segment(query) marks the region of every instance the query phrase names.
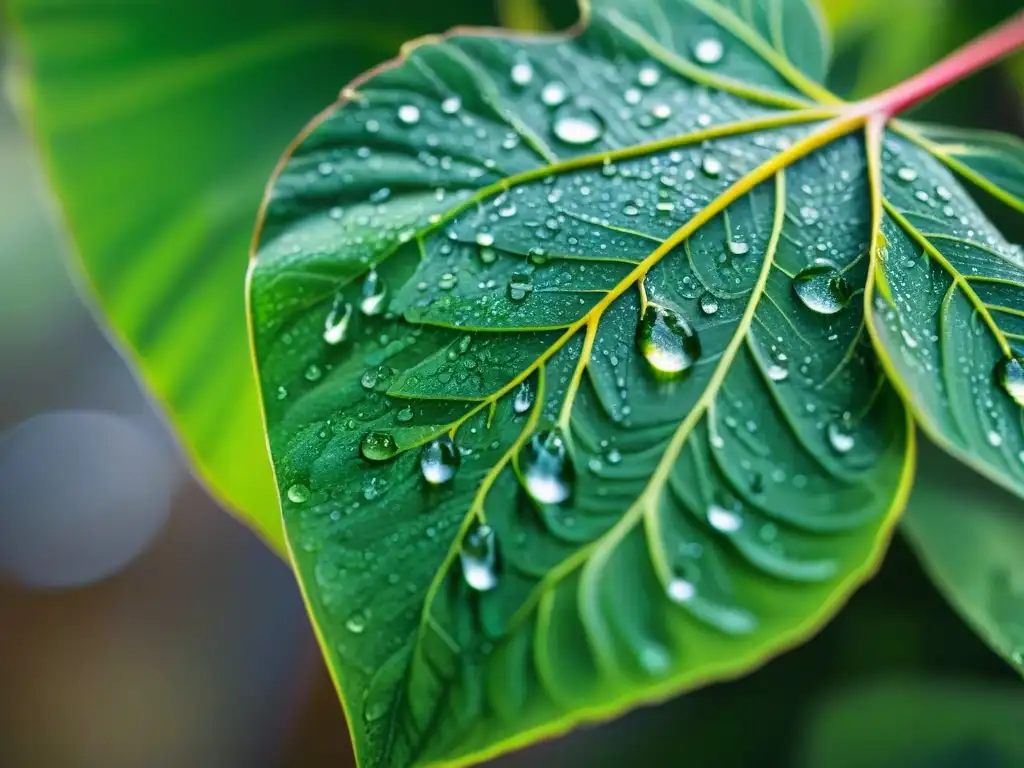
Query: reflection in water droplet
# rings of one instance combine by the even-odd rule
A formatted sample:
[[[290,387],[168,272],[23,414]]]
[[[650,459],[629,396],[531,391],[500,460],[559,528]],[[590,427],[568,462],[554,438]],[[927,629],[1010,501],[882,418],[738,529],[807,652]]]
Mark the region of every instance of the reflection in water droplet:
[[[692,599],[696,593],[696,589],[693,583],[687,580],[678,577],[673,579],[669,582],[667,590],[669,598],[676,603],[685,603]]]
[[[541,101],[548,106],[557,106],[563,103],[567,97],[567,92],[565,87],[562,83],[556,82],[552,82],[545,85],[541,93]]]
[[[717,530],[723,532],[735,532],[742,526],[742,519],[734,512],[717,505],[711,504],[707,510],[707,517],[710,524]]]
[[[600,139],[606,129],[603,120],[592,109],[566,104],[558,109],[554,116],[553,129],[554,135],[564,143],[576,146],[590,145]]]
[[[528,62],[520,61],[513,65],[511,72],[511,78],[514,84],[521,86],[526,86],[532,81],[534,74],[533,68]]]
[[[1000,385],[1018,405],[1024,406],[1024,358],[1015,357],[1008,359],[1003,359],[997,364],[995,372],[996,378]]]
[[[533,435],[522,449],[519,459],[519,466],[527,492],[537,502],[543,504],[560,504],[568,500],[572,494],[575,472],[564,440],[559,430],[546,430]]]
[[[846,454],[854,448],[855,444],[851,421],[848,415],[845,415],[830,422],[826,428],[826,433],[828,441],[833,450],[839,454]]]
[[[423,477],[429,483],[433,485],[440,485],[448,482],[453,479],[461,463],[461,455],[451,438],[446,435],[436,439],[425,445],[421,453],[420,466]]]
[[[512,274],[508,284],[507,291],[509,298],[514,301],[521,301],[527,297],[533,290],[533,285],[532,276],[528,273],[522,273],[518,272]]]
[[[807,308],[820,314],[835,314],[847,306],[852,296],[852,292],[846,279],[835,264],[825,259],[818,259],[813,263],[799,271],[793,281],[793,290]]]
[[[706,292],[700,297],[699,302],[700,309],[703,314],[708,316],[713,315],[718,312],[719,306],[717,298],[709,292]]]
[[[287,497],[292,503],[299,504],[305,503],[310,497],[310,491],[308,487],[302,484],[297,483],[290,486],[287,490]]]
[[[339,297],[334,303],[325,320],[323,338],[326,343],[332,345],[337,345],[345,339],[353,309],[351,303],[343,303]]]
[[[701,165],[701,169],[704,174],[712,178],[719,177],[723,170],[723,165],[718,159],[711,155],[705,155],[702,160]]]
[[[649,303],[644,312],[638,327],[637,338],[639,349],[656,374],[668,378],[678,378],[689,372],[701,355],[701,347],[697,334],[677,312]]]
[[[377,431],[366,432],[360,443],[360,450],[363,457],[371,461],[379,462],[388,460],[394,457],[399,451],[396,441],[391,434]]]
[[[495,588],[498,583],[498,569],[496,539],[495,531],[488,525],[478,524],[468,531],[463,541],[459,556],[464,580],[473,589],[480,592],[485,592]]]
[[[373,316],[380,314],[384,308],[387,291],[387,287],[383,279],[379,277],[375,268],[371,268],[364,280],[362,287],[362,296],[360,302],[360,308],[364,315]]]
[[[400,106],[398,110],[398,119],[404,124],[409,125],[413,125],[419,122],[420,116],[420,109],[414,105],[409,104]]]
[[[719,63],[722,59],[724,55],[724,47],[721,41],[715,38],[705,38],[698,41],[693,48],[693,54],[695,59],[699,62],[706,65],[711,65]]]
[[[515,392],[513,399],[513,409],[516,414],[522,414],[528,411],[532,405],[534,400],[534,394],[528,383],[524,381],[518,387]]]

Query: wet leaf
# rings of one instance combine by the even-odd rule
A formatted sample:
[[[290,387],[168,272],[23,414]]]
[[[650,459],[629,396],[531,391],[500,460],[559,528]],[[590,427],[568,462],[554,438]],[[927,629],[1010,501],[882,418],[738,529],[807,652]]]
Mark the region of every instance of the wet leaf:
[[[212,490],[246,519],[278,551],[285,549],[247,342],[242,286],[248,246],[262,188],[284,143],[337,91],[339,83],[395,53],[404,40],[460,22],[490,23],[492,4],[468,0],[431,6],[390,0],[370,6],[332,0],[254,0],[240,13],[237,4],[223,0],[11,0],[6,4],[23,58],[17,91],[22,96],[91,293],[150,389],[173,419],[184,445]],[[330,72],[330,77],[310,77],[309,72]]]
[[[904,408],[877,366],[863,322],[863,291],[870,264],[872,200],[863,132],[867,115],[846,111],[812,79],[825,71],[816,13],[804,2],[598,2],[578,37],[531,37],[460,33],[414,47],[402,61],[355,84],[295,142],[268,194],[249,280],[253,335],[278,485],[304,492],[284,499],[285,525],[302,586],[349,713],[357,751],[365,766],[401,766],[477,760],[511,746],[744,670],[805,637],[872,571],[894,525],[911,472],[911,438]]]

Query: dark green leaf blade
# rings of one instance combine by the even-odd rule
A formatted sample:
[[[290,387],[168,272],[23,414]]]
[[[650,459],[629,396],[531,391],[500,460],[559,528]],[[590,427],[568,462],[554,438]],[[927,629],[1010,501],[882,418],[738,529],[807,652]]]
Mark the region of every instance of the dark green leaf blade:
[[[782,111],[776,91],[742,85],[729,66],[749,67],[755,52],[731,49],[713,69],[680,64],[598,3],[586,32],[571,40],[458,35],[415,47],[398,66],[377,72],[320,118],[295,146],[269,194],[249,282],[254,336],[272,454],[299,576],[349,713],[358,754],[365,765],[399,766],[469,760],[744,669],[805,636],[869,573],[889,536],[913,464],[905,410],[874,364],[853,288],[866,280],[871,210],[860,137],[841,137],[857,120],[821,124],[822,110]]]
[[[7,5],[26,65],[25,95],[50,179],[59,197],[89,287],[156,397],[164,404],[205,481],[278,550],[284,543],[247,344],[242,284],[249,241],[263,186],[285,142],[349,79],[393,53],[408,38],[460,22],[488,23],[492,10],[487,2],[447,2],[438,7],[391,2],[369,6],[325,0],[257,0],[244,7],[224,0],[114,0],[11,0]],[[310,72],[329,72],[329,78],[310,77]]]
[[[869,287],[871,309],[870,320],[877,347],[918,422],[940,445],[987,476],[1019,494],[1024,494],[1024,426],[1020,404],[1024,403],[1024,367],[1016,360],[1024,333],[1024,254],[1003,238],[941,161],[910,140],[893,133],[887,136],[881,149],[880,230],[875,257],[877,269]]]
[[[1024,557],[1024,521],[1016,497],[987,483],[969,470],[933,448],[922,451],[921,476],[912,493],[903,520],[903,530],[932,580],[962,617],[993,650],[1024,674]]]

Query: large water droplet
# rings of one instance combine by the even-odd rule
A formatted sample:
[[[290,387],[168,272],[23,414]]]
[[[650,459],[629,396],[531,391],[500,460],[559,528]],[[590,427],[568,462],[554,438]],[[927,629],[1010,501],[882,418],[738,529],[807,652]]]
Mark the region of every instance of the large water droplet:
[[[513,409],[516,414],[522,414],[528,411],[532,406],[534,399],[534,394],[528,383],[524,381],[518,387],[515,392],[513,399]]]
[[[736,532],[742,525],[742,518],[734,512],[717,505],[713,504],[707,508],[707,518],[712,527],[721,532]]]
[[[451,96],[444,99],[441,104],[441,109],[443,113],[450,115],[457,113],[462,105],[460,97],[456,96]]]
[[[519,464],[528,494],[537,502],[543,504],[560,504],[568,500],[572,494],[575,475],[575,471],[562,435],[558,430],[547,430],[534,434],[523,448],[519,458]]]
[[[855,444],[851,420],[847,414],[830,422],[826,428],[826,433],[829,444],[836,453],[841,454],[846,454],[854,448]]]
[[[645,65],[639,70],[638,77],[638,82],[643,86],[647,88],[655,86],[660,81],[660,72],[658,68],[653,65]]]
[[[373,316],[380,314],[384,310],[387,293],[387,287],[385,282],[378,274],[375,268],[371,268],[364,280],[361,293],[360,308],[364,315]]]
[[[398,118],[401,123],[408,125],[413,125],[419,122],[420,118],[420,111],[418,107],[410,104],[399,106],[398,113]]]
[[[425,445],[421,453],[420,462],[421,471],[425,480],[432,485],[440,485],[448,482],[453,479],[461,463],[461,455],[451,438],[446,435],[436,439]]]
[[[346,629],[353,634],[360,634],[366,629],[367,623],[365,615],[357,611],[348,618],[345,624]]]
[[[693,583],[685,579],[676,577],[669,582],[667,589],[668,595],[673,602],[680,603],[685,603],[691,600],[696,594],[696,589]]]
[[[701,355],[701,346],[697,334],[679,314],[673,311],[650,303],[645,309],[638,328],[637,338],[640,351],[657,374],[667,378],[678,378],[689,372]]]
[[[332,345],[337,345],[345,339],[353,309],[351,303],[344,303],[338,298],[334,303],[325,320],[323,338],[326,343]]]
[[[479,524],[468,531],[463,541],[459,557],[464,580],[473,589],[480,592],[485,592],[495,588],[498,583],[498,569],[496,539],[495,531],[489,525]]]
[[[297,483],[290,486],[287,490],[286,495],[290,502],[297,504],[304,504],[310,497],[310,491],[308,487],[300,483]]]
[[[363,457],[371,461],[379,462],[388,460],[397,455],[399,448],[393,436],[388,433],[376,431],[366,432],[360,443],[360,450]]]
[[[722,59],[724,55],[724,47],[722,42],[716,38],[703,38],[695,43],[693,50],[694,57],[699,63],[707,65],[713,65],[719,63]]]
[[[902,167],[897,170],[897,175],[900,180],[906,182],[913,182],[918,178],[918,174],[915,169],[908,167]]]
[[[825,259],[818,259],[813,263],[799,271],[794,278],[793,283],[794,292],[808,308],[820,314],[834,314],[845,308],[851,299],[852,293],[848,282],[835,264]]]
[[[533,290],[533,285],[532,276],[528,273],[521,273],[517,272],[512,274],[508,283],[507,292],[510,299],[517,302],[525,299]]]
[[[705,155],[702,160],[701,167],[702,172],[709,177],[716,178],[723,172],[723,165],[718,159],[711,155]]]
[[[531,65],[525,61],[520,61],[513,65],[511,72],[511,78],[514,84],[522,87],[528,85],[532,80],[534,75],[534,71]]]
[[[997,380],[1002,387],[1018,405],[1024,406],[1024,358],[1016,357],[1002,360],[997,364],[995,373]]]
[[[703,314],[709,316],[713,315],[718,312],[719,306],[718,300],[711,292],[706,292],[700,297],[699,302],[700,309]]]
[[[541,100],[545,105],[553,107],[562,104],[567,98],[567,91],[564,85],[559,82],[550,82],[543,87],[541,94]]]
[[[594,143],[603,135],[605,128],[603,120],[591,109],[568,104],[559,108],[554,116],[553,131],[556,137],[564,143],[576,146],[582,146]]]

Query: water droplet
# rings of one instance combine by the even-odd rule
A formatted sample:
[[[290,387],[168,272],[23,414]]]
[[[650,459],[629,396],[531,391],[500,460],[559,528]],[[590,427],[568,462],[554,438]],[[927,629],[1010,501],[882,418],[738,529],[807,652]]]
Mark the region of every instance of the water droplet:
[[[366,617],[360,612],[356,612],[349,617],[345,624],[346,629],[353,634],[361,634],[366,628],[367,624]]]
[[[1024,406],[1024,358],[1016,357],[1002,360],[997,364],[995,374],[997,380],[1001,386],[1018,405]]]
[[[409,423],[413,418],[413,409],[409,406],[405,406],[396,413],[396,418],[399,423]]]
[[[516,389],[513,399],[513,409],[516,414],[522,414],[528,411],[533,404],[534,398],[534,394],[528,383],[524,381]]]
[[[318,381],[321,377],[323,372],[319,365],[314,363],[309,365],[304,372],[304,376],[307,381],[313,382]]]
[[[414,105],[408,104],[399,107],[398,112],[398,118],[403,124],[410,125],[414,125],[420,121],[420,111],[418,107]]]
[[[794,292],[808,308],[820,314],[834,314],[846,307],[851,299],[852,293],[848,282],[835,264],[824,259],[818,259],[813,263],[799,271],[793,281]]]
[[[378,375],[375,369],[369,368],[361,375],[360,382],[363,387],[368,390],[373,390],[376,386],[378,382]]]
[[[468,531],[463,541],[459,556],[463,577],[467,584],[476,591],[484,592],[494,589],[498,583],[498,569],[496,539],[495,531],[488,525],[478,524]]]
[[[446,435],[434,440],[424,446],[420,459],[420,466],[423,477],[429,483],[433,485],[439,485],[449,482],[455,475],[461,463],[461,455],[451,438]]]
[[[559,108],[555,115],[553,125],[553,131],[556,137],[564,143],[576,146],[590,145],[600,139],[604,132],[605,126],[601,118],[591,109],[568,104]]]
[[[652,65],[645,65],[640,70],[638,74],[638,82],[643,86],[649,88],[655,86],[660,80],[660,72],[658,68]]]
[[[287,490],[286,495],[290,502],[297,504],[304,504],[310,497],[310,491],[308,487],[302,484],[297,483],[290,486]]]
[[[847,453],[853,449],[855,445],[855,439],[852,433],[852,425],[849,417],[845,415],[828,423],[826,429],[826,433],[829,444],[835,452],[842,455]]]
[[[702,313],[708,316],[714,315],[719,310],[719,304],[717,298],[709,292],[705,292],[699,299],[699,306]]]
[[[379,277],[375,268],[371,268],[364,280],[361,293],[360,308],[365,316],[374,316],[380,314],[384,309],[387,292],[387,287],[383,279]]]
[[[353,309],[351,303],[342,303],[339,297],[334,303],[325,320],[323,336],[324,341],[332,346],[340,343],[345,339]]]
[[[560,504],[568,500],[572,494],[575,471],[564,440],[559,431],[552,429],[533,434],[522,450],[519,459],[519,465],[528,494],[537,502],[543,504]]]
[[[707,65],[713,65],[719,63],[722,59],[724,55],[724,47],[721,41],[715,38],[704,38],[696,42],[693,48],[693,56],[699,63]]]
[[[789,375],[789,370],[787,366],[781,361],[773,361],[768,364],[765,369],[769,379],[775,382],[781,382],[786,380]]]
[[[716,178],[723,172],[723,165],[718,159],[711,155],[705,155],[702,160],[701,167],[702,172],[709,177]]]
[[[567,92],[565,86],[559,82],[552,82],[545,85],[541,93],[541,100],[545,105],[553,107],[562,104],[567,97]]]
[[[441,109],[443,113],[451,115],[457,113],[461,107],[462,103],[460,98],[457,96],[451,96],[444,99],[441,104]]]
[[[993,447],[998,447],[1002,445],[1003,441],[1002,435],[997,432],[993,430],[989,430],[987,434],[987,440],[989,444]]]
[[[697,335],[687,322],[676,312],[650,303],[645,309],[638,328],[637,338],[640,351],[656,373],[667,378],[678,378],[689,372],[701,355],[701,346]]]
[[[685,603],[692,599],[696,593],[695,585],[690,581],[680,578],[673,578],[669,583],[667,589],[668,596],[673,602],[680,603]]]
[[[945,187],[940,185],[935,190],[937,196],[944,201],[950,201],[953,197],[952,193],[949,189]]]
[[[918,173],[915,169],[908,167],[902,167],[897,170],[897,175],[900,180],[908,183],[915,181],[918,177]]]
[[[747,254],[749,252],[750,248],[749,244],[743,241],[729,240],[727,246],[730,253],[738,256]]]
[[[534,75],[534,71],[532,67],[528,62],[520,61],[513,65],[511,72],[511,78],[514,84],[522,87],[528,85],[532,80]]]
[[[507,292],[510,299],[517,302],[525,299],[533,290],[533,285],[532,276],[528,273],[523,273],[517,272],[512,274],[507,287]]]
[[[386,461],[397,455],[399,448],[393,436],[388,433],[376,431],[366,432],[360,443],[360,451],[364,458],[376,462]]]
[[[736,532],[742,525],[742,519],[734,512],[713,504],[708,507],[707,512],[708,522],[717,530],[723,532]]]

